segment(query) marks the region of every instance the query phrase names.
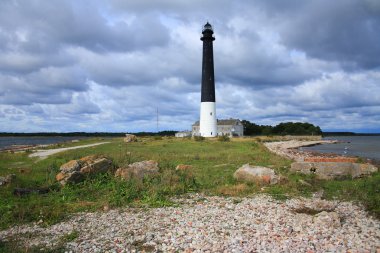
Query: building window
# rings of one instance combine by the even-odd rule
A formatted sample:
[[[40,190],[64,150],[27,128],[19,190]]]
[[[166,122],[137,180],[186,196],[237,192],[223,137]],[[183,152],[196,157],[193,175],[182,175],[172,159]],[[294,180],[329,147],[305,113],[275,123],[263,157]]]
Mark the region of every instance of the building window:
[[[211,134],[212,136],[212,131]]]
[[[212,112],[210,112],[211,117],[212,116]]]

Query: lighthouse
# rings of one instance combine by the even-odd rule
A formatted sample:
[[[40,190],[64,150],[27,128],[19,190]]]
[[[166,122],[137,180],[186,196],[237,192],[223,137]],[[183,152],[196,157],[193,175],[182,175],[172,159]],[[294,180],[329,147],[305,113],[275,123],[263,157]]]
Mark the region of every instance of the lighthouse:
[[[204,137],[216,137],[217,135],[216,105],[215,102],[215,86],[214,73],[213,50],[213,42],[215,39],[213,35],[213,29],[211,25],[207,22],[204,26],[202,32],[202,37],[200,38],[203,42],[202,74],[201,93],[200,125],[200,135]]]

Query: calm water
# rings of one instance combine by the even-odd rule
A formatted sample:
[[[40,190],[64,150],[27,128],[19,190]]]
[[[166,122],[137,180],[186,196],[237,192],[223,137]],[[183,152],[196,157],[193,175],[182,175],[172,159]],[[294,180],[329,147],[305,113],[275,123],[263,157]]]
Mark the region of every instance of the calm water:
[[[304,147],[301,149],[325,153],[332,153],[341,155],[352,156],[357,156],[380,160],[380,136],[340,136],[336,137],[329,137],[323,138],[329,140],[338,140],[344,143],[331,144],[327,144],[319,145],[311,147]]]
[[[53,137],[0,137],[0,150],[11,146],[12,145],[34,145],[47,144],[51,144],[60,143],[73,140],[77,140],[82,139],[87,137],[65,137],[55,136]]]

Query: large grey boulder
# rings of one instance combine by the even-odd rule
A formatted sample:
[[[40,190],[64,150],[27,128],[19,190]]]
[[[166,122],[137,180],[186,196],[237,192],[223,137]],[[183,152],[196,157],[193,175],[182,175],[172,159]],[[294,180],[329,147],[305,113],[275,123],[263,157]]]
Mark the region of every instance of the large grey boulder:
[[[234,174],[234,178],[239,181],[250,182],[258,183],[271,184],[276,184],[278,181],[278,177],[275,173],[274,170],[266,167],[256,166],[250,166],[249,164],[245,164],[237,170]]]
[[[86,176],[92,174],[102,173],[106,172],[112,168],[112,161],[104,157],[92,156],[87,156],[77,160],[72,160],[64,164],[60,168],[60,172],[56,176],[56,180],[60,182],[63,186],[70,182],[73,183],[77,183],[83,181]]]
[[[371,174],[378,171],[378,168],[371,164],[363,164],[344,162],[295,162],[291,164],[290,172],[297,172],[305,174],[314,174],[320,179],[336,179],[348,176],[354,178],[360,177]]]
[[[145,176],[158,174],[159,170],[158,164],[156,161],[152,160],[148,160],[146,161],[136,162],[127,166],[128,167],[117,169],[115,173],[115,177],[119,177],[125,180],[129,180],[132,178],[139,179],[137,180],[142,180]]]

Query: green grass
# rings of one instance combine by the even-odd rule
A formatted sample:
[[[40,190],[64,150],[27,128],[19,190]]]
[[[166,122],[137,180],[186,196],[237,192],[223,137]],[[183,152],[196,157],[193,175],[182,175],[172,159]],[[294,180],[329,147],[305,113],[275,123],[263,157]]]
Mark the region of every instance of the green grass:
[[[93,147],[71,150],[56,154],[43,160],[29,158],[27,153],[0,153],[0,176],[13,173],[17,176],[12,184],[0,187],[0,228],[5,228],[15,224],[42,220],[45,225],[51,224],[61,220],[74,212],[102,210],[104,206],[116,207],[125,206],[156,207],[173,205],[169,197],[189,192],[199,192],[227,196],[245,196],[259,192],[265,192],[279,199],[284,199],[296,196],[310,196],[312,192],[324,189],[327,198],[339,197],[343,199],[360,201],[378,217],[380,213],[380,204],[379,193],[380,177],[379,173],[366,179],[335,181],[323,181],[317,180],[311,176],[292,174],[288,172],[291,161],[270,153],[262,144],[252,139],[232,139],[227,142],[207,139],[202,141],[197,141],[189,139],[163,138],[139,138],[139,142],[123,143],[122,138],[106,139],[112,143]],[[114,178],[111,173],[89,177],[82,183],[75,185],[67,185],[61,189],[54,179],[62,164],[70,160],[97,154],[111,158],[116,169],[131,163],[144,160],[155,160],[159,163],[160,171],[159,175],[146,178],[142,181],[122,181]],[[233,174],[236,169],[245,163],[270,167],[283,176],[279,184],[271,186],[265,186],[238,182],[233,178]],[[44,195],[33,194],[23,197],[13,196],[12,192],[15,187],[51,187],[53,191]],[[190,171],[184,172],[174,170],[178,164],[186,164],[194,166]],[[98,139],[87,139],[74,144],[79,145],[102,141]],[[300,183],[300,178],[312,185],[306,186]]]

